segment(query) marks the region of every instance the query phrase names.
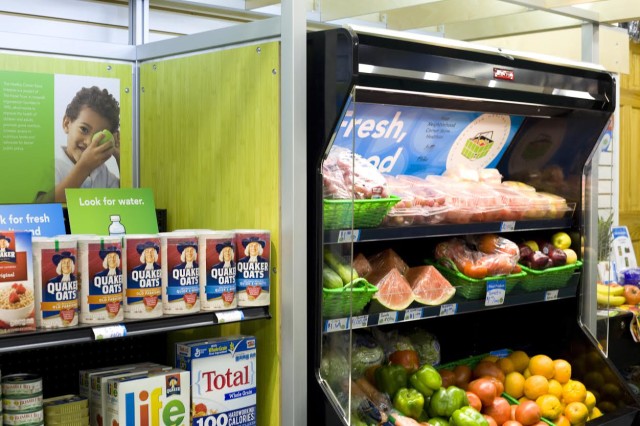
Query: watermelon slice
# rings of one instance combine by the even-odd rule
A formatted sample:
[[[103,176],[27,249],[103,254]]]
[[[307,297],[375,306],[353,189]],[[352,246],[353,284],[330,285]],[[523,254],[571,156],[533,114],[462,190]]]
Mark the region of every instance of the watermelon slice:
[[[410,268],[406,275],[407,279],[410,284],[415,300],[423,305],[434,306],[440,305],[451,299],[454,295],[456,290],[441,274],[435,267],[429,265]]]
[[[400,272],[396,268],[392,268],[389,272],[376,283],[378,290],[373,297],[384,307],[388,309],[397,311],[406,309],[414,301],[414,296],[410,285]]]

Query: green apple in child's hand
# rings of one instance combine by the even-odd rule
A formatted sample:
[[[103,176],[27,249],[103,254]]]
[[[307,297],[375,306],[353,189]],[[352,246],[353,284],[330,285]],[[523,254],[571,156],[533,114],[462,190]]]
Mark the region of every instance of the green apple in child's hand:
[[[99,145],[102,145],[106,143],[113,143],[114,139],[112,134],[109,130],[105,129],[104,130],[97,132],[93,135],[92,141],[95,141],[96,139],[100,134],[104,134],[104,135],[103,139],[99,142]]]

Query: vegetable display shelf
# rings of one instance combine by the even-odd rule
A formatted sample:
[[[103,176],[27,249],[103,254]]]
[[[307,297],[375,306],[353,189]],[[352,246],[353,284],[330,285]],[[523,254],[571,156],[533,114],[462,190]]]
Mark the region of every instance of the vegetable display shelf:
[[[139,320],[126,320],[119,323],[99,325],[90,325],[84,324],[63,329],[39,329],[33,332],[14,333],[0,336],[0,353],[77,343],[87,342],[109,338],[134,336],[165,332],[219,324],[270,318],[269,306],[263,307],[241,308],[235,310],[212,312],[201,312],[188,315],[165,315],[159,318]]]
[[[427,319],[432,318],[470,313],[505,307],[552,301],[561,299],[572,298],[576,296],[577,285],[571,285],[564,288],[553,290],[535,292],[510,294],[505,297],[503,304],[490,306],[486,305],[485,300],[467,300],[457,296],[448,303],[437,306],[411,306],[407,309],[399,311],[389,311],[365,314],[348,317],[324,319],[323,324],[323,333],[329,333],[343,331],[351,329],[365,328]]]
[[[563,218],[561,219],[517,221],[511,222],[498,222],[461,224],[446,224],[423,226],[391,227],[385,227],[361,229],[325,230],[324,235],[324,244],[375,241],[409,239],[414,238],[448,236],[458,234],[480,234],[543,230],[564,229],[571,227],[571,218]]]

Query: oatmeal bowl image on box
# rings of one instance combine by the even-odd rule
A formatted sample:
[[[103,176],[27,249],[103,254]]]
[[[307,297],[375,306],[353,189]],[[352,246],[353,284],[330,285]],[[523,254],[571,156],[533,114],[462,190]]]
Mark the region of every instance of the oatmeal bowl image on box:
[[[0,328],[11,328],[25,326],[34,324],[34,306],[35,308],[33,288],[25,283],[19,282],[0,283]]]

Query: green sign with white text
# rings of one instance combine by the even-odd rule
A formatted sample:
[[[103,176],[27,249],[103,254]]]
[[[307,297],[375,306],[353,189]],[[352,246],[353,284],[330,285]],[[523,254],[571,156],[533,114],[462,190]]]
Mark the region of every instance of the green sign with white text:
[[[153,194],[150,188],[124,189],[67,189],[66,194],[71,234],[80,234],[115,235],[157,233],[158,227]]]

